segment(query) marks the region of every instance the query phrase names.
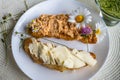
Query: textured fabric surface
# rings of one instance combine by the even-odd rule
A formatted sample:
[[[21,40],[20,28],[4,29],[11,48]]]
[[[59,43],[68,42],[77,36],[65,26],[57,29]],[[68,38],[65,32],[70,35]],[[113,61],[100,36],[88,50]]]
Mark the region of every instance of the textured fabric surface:
[[[120,80],[120,24],[117,25],[113,27],[108,27],[108,29],[110,40],[110,47],[109,54],[105,63],[100,70],[91,80]],[[5,55],[6,56],[5,52],[6,50],[4,49],[4,45],[1,44],[3,44],[0,40],[0,80],[29,80],[31,79],[27,77],[18,67],[14,60],[13,55],[12,57],[12,52],[10,47],[10,43],[11,35],[9,35],[9,38],[7,44],[8,44],[8,48],[7,52],[8,56],[8,61],[6,65],[6,61],[5,57],[6,59]],[[2,16],[8,13],[16,14],[22,12],[20,11],[26,10],[24,3],[24,0],[0,0],[0,21]],[[95,0],[79,0],[79,1],[84,3],[90,6],[94,9],[99,13],[99,10],[98,10],[94,1]],[[44,0],[27,0],[27,3],[29,8],[38,3]],[[10,22],[9,27],[14,27],[15,23],[16,22]],[[1,24],[0,26],[2,26]]]

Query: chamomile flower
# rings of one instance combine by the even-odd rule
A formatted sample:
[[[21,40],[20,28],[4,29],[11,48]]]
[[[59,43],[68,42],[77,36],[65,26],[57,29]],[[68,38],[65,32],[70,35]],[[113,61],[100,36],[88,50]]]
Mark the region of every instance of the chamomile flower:
[[[99,22],[97,23],[96,23],[95,27],[96,27],[95,31],[96,29],[96,34],[98,38],[98,42],[101,42],[104,38],[106,35],[106,31],[105,26],[101,23],[103,22]]]
[[[34,32],[38,32],[39,31],[39,27],[38,27],[33,24],[36,24],[36,20],[32,20],[32,22],[31,23],[27,25],[28,29],[31,29],[33,33]]]
[[[76,27],[79,28],[81,27],[79,26],[85,26],[85,24],[91,22],[92,20],[92,16],[90,14],[92,13],[86,8],[79,8],[75,10],[70,14],[68,22],[76,23]]]
[[[39,30],[39,28],[37,27],[32,27],[32,32],[38,32]]]

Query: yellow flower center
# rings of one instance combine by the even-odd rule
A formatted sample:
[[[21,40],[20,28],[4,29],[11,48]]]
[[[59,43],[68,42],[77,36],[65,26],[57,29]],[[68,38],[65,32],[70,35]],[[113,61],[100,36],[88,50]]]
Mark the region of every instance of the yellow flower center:
[[[84,20],[84,16],[80,15],[77,15],[75,18],[76,22],[79,23],[83,21]]]
[[[34,22],[34,20],[31,21]]]
[[[96,34],[99,34],[97,35],[101,34],[100,28],[99,28],[96,30]]]
[[[32,23],[35,23],[35,20],[32,20]]]

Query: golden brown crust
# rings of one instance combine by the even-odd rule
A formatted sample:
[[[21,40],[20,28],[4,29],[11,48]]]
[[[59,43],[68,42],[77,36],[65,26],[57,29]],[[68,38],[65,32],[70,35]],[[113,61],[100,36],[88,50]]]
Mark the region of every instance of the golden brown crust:
[[[28,47],[31,42],[32,44],[32,42],[31,38],[26,38],[28,39],[25,39],[23,43],[23,47],[26,53],[31,57],[33,61],[40,64],[44,62],[36,57],[34,56],[36,55],[31,55],[31,54]]]
[[[32,44],[32,42],[31,38],[26,38],[28,39],[25,39],[23,43],[23,47],[25,51],[35,63],[37,63],[49,68],[57,70],[63,72],[61,71],[67,70],[67,68],[55,65],[45,64],[43,64],[43,61],[39,58],[35,57],[34,55],[30,54],[29,48],[28,47],[31,42]]]
[[[28,31],[29,34],[36,38],[47,37],[52,37],[68,40],[78,40],[84,43],[96,43],[97,41],[97,39],[96,34],[92,33],[91,36],[90,34],[87,42],[86,39],[80,35],[80,31],[77,27],[76,29],[76,25],[77,24],[68,22],[69,17],[68,14],[59,14],[57,15],[42,15],[38,18],[33,21],[29,24]],[[33,28],[37,29],[37,31],[33,31]]]
[[[96,59],[96,55],[92,52],[90,52],[90,55],[95,59]]]
[[[35,57],[35,55],[32,55],[30,52],[28,47],[31,42],[32,44],[32,39],[30,38],[26,38],[28,39],[25,39],[23,43],[23,47],[25,51],[30,57],[34,62],[42,65],[51,69],[54,69],[59,71],[62,72],[65,70],[74,70],[79,68],[68,68],[60,66],[48,64],[44,64],[42,60],[39,58]],[[95,54],[91,52],[91,56],[94,58],[96,58]],[[72,49],[71,48],[71,50],[72,50]],[[87,65],[86,64],[86,66],[87,66]],[[84,67],[85,67],[85,66],[84,65]]]

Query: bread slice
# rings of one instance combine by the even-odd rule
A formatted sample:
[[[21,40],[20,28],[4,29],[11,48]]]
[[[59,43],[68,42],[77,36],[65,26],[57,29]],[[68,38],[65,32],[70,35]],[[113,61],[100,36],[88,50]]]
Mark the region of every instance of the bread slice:
[[[84,43],[95,43],[97,42],[97,38],[95,33],[93,31],[89,36],[87,40],[86,39],[86,38],[81,35],[81,29],[79,28],[77,28],[75,23],[68,22],[69,16],[68,14],[65,14],[51,15],[44,14],[42,15],[38,18],[35,19],[31,22],[29,24],[27,28],[27,32],[31,35],[36,38],[47,37],[52,37],[68,40],[76,40],[80,41]]]
[[[30,57],[34,62],[42,65],[51,69],[53,69],[63,72],[65,70],[71,70],[80,69],[78,68],[70,68],[62,66],[49,64],[44,64],[44,62],[41,58],[37,57],[33,54],[31,54],[29,47],[30,44],[33,43],[32,38],[29,38],[25,39],[23,43],[23,47],[25,51]],[[90,53],[90,54],[95,60],[96,56],[94,53]],[[83,67],[87,66],[87,64],[84,66]],[[72,50],[71,48],[70,50]]]

